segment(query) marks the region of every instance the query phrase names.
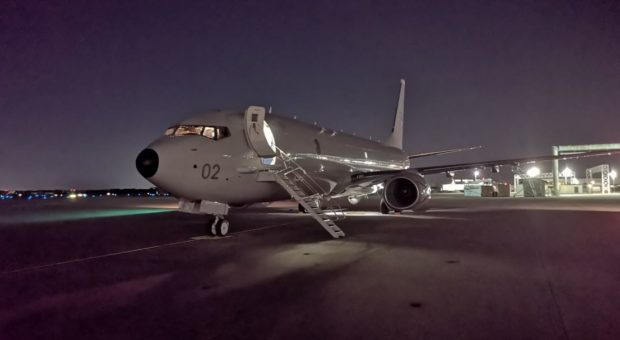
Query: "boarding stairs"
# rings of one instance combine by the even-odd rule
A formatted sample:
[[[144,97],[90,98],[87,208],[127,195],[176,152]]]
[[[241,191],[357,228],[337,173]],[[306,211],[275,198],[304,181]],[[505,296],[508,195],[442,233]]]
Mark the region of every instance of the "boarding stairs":
[[[335,221],[344,219],[345,215],[340,207],[332,201],[330,202],[329,197],[319,184],[291,157],[280,149],[279,156],[284,165],[283,169],[276,172],[275,177],[276,182],[282,186],[291,196],[309,214],[334,238],[344,237],[345,233],[336,225]],[[324,209],[321,208],[323,202],[328,206]]]

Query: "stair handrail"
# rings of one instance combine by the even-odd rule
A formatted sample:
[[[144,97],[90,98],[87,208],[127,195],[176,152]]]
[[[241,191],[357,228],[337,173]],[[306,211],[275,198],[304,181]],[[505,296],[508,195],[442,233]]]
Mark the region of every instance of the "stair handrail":
[[[308,175],[305,169],[290,156],[280,148],[276,146],[276,148],[279,152],[280,157],[283,161],[285,168],[278,172],[284,172],[293,173],[293,175],[299,179],[302,183],[308,187],[312,193],[318,194],[322,196],[327,196],[328,192],[323,189],[312,177]],[[300,176],[294,173],[299,170],[300,170],[306,178]],[[295,167],[293,169],[288,163],[293,163]],[[305,183],[309,180],[312,183]]]
[[[306,171],[303,167],[284,151],[280,148],[276,146],[276,148],[284,164],[284,168],[278,172],[287,174],[291,173],[305,185],[312,193],[317,194],[322,198],[325,198],[324,202],[327,204],[327,210],[329,210],[333,213],[337,220],[342,220],[346,217],[342,208],[336,201],[330,199],[328,192],[323,189]],[[299,169],[303,175],[297,174],[296,173]],[[292,163],[295,167],[293,168],[287,163]]]

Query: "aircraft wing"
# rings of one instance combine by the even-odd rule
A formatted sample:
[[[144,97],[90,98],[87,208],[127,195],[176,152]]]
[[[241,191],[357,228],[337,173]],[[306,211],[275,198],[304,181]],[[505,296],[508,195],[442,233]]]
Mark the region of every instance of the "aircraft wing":
[[[423,167],[415,168],[420,174],[432,174],[445,172],[458,171],[477,168],[483,168],[506,165],[510,165],[517,166],[523,164],[532,164],[540,161],[563,160],[605,155],[620,154],[620,150],[615,149],[615,150],[584,152],[560,155],[550,155],[533,157],[509,159],[498,160],[466,163],[455,164]]]
[[[351,176],[351,182],[336,192],[339,192],[332,197],[343,197],[353,195],[361,195],[376,192],[375,185],[381,184],[387,179],[399,173],[412,170],[418,172],[423,175],[465,170],[469,169],[490,167],[508,165],[516,166],[525,164],[529,164],[544,161],[574,159],[579,158],[608,155],[620,154],[620,149],[612,149],[610,150],[572,153],[563,155],[549,155],[533,157],[508,159],[445,165],[413,168],[406,170],[389,170],[365,172],[356,173]]]
[[[409,159],[413,159],[418,158],[432,156],[446,154],[473,150],[482,148],[482,146],[473,146],[475,147],[471,147],[452,149],[445,150],[430,152],[411,155],[408,156]]]

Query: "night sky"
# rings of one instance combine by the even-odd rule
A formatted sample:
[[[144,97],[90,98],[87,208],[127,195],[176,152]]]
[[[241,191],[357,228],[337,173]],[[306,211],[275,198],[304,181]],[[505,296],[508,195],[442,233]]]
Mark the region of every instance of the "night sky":
[[[133,167],[136,154],[175,121],[214,108],[242,108],[249,105],[273,106],[274,112],[363,136],[384,137],[391,127],[400,77],[407,80],[405,149],[411,153],[482,144],[485,149],[426,161],[424,165],[546,154],[550,153],[551,145],[620,141],[620,1],[298,1],[292,2],[250,1],[57,1],[1,0],[0,11],[0,189],[149,187]]]

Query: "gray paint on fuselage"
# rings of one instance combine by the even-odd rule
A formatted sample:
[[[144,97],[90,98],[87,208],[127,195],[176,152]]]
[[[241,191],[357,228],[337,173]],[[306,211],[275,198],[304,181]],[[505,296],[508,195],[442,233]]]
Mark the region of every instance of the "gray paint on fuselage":
[[[312,125],[293,119],[272,114],[266,116],[266,120],[270,126],[274,134],[277,146],[286,152],[296,154],[308,154],[317,155],[314,139],[317,139],[321,147],[321,155],[328,155],[350,159],[355,158],[397,163],[404,163],[408,159],[402,150],[384,145],[378,142],[344,133],[336,132],[334,135],[332,130],[325,129],[319,126]]]
[[[257,182],[257,170],[281,169],[283,165],[279,159],[273,166],[263,164],[247,142],[245,135],[244,113],[236,111],[214,111],[194,116],[181,122],[178,125],[227,126],[230,132],[230,136],[216,141],[200,136],[161,137],[150,145],[160,156],[159,171],[149,180],[178,197],[193,200],[206,200],[237,204],[286,199],[290,196],[275,182]],[[295,158],[298,163],[326,189],[336,192],[350,183],[350,176],[353,172],[387,169],[386,164],[390,164],[389,169],[403,169],[409,165],[407,156],[402,150],[384,145],[378,142],[326,129],[290,118],[269,114],[264,117],[272,130],[278,147]],[[204,178],[202,172],[204,164],[218,164],[221,169],[216,179]],[[320,145],[321,155],[317,154],[315,138]],[[364,159],[377,164],[363,164]]]
[[[290,118],[274,115],[267,115],[266,119],[274,134],[277,146],[286,153],[290,153],[303,168],[311,174],[324,190],[336,193],[350,184],[351,174],[358,171],[366,171],[392,169],[392,170],[405,168],[408,164],[408,159],[402,150],[384,145],[378,142],[323,128],[319,126],[312,125]],[[380,167],[364,163],[390,163],[391,167]],[[322,150],[320,155],[316,153],[315,138],[318,142]]]

